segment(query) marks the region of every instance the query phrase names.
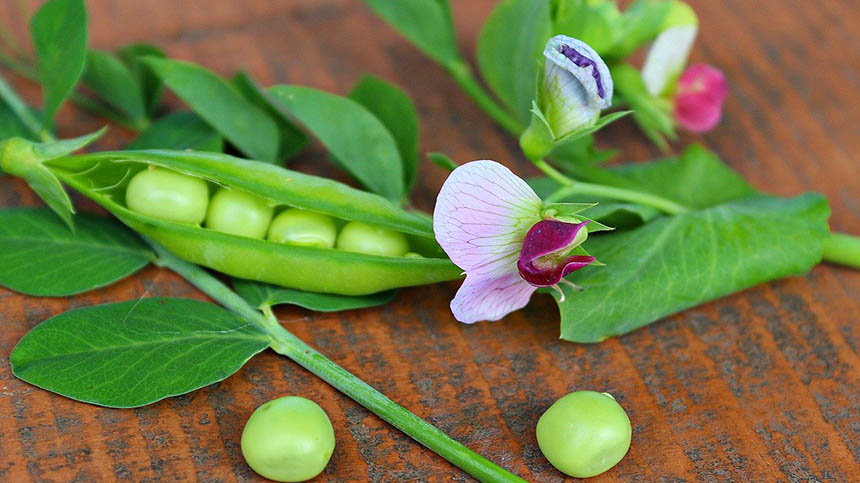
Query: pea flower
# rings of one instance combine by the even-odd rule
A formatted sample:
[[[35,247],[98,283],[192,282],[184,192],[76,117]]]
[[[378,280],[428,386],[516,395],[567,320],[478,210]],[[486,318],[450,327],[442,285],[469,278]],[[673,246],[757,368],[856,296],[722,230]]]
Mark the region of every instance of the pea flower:
[[[599,117],[601,110],[612,106],[613,84],[608,67],[594,49],[587,44],[577,39],[562,35],[557,35],[548,41],[543,52],[546,58],[545,71],[540,91],[539,106],[555,137],[559,138],[577,130],[593,125]]]
[[[672,1],[668,13],[662,23],[660,33],[649,49],[642,71],[642,78],[648,92],[654,97],[672,97],[678,79],[685,66],[698,32],[698,19],[693,9],[685,3],[680,1]]]
[[[557,287],[567,275],[594,262],[595,258],[577,249],[587,238],[589,220],[564,221],[550,217],[541,200],[525,181],[513,174],[509,169],[493,161],[483,160],[466,163],[454,170],[441,188],[434,212],[434,229],[437,240],[453,262],[465,271],[467,277],[451,303],[452,313],[459,322],[472,323],[483,320],[497,320],[527,305],[533,293],[540,287]]]
[[[673,114],[676,121],[685,130],[696,133],[702,133],[710,130],[717,125],[722,116],[723,103],[728,91],[724,75],[720,70],[705,64],[694,64],[684,71],[679,80],[675,97]]]

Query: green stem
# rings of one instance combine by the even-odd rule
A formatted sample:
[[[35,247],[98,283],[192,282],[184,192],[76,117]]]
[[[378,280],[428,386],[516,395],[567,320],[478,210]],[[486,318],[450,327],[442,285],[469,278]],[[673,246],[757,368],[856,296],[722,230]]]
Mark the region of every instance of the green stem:
[[[219,280],[201,268],[178,258],[153,241],[147,240],[157,254],[156,265],[171,269],[228,309],[261,326],[270,335],[272,350],[289,358],[333,386],[381,418],[482,482],[521,482],[525,481],[493,463],[445,434],[441,431],[407,410],[315,350],[290,332],[283,328],[268,308],[263,313],[254,308]]]
[[[450,74],[472,100],[490,117],[502,127],[513,135],[518,136],[524,131],[525,127],[509,112],[498,104],[483,88],[478,82],[474,76],[470,67],[467,63],[461,60],[445,66]]]
[[[860,237],[837,232],[832,232],[829,238],[824,241],[823,250],[823,259],[826,261],[843,265],[854,268],[860,269]]]
[[[575,181],[557,170],[543,160],[538,160],[533,163],[549,177],[564,186],[551,195],[546,201],[553,202],[574,195],[600,196],[617,200],[631,202],[653,207],[668,214],[675,215],[690,211],[687,207],[665,198],[645,192],[605,185]]]

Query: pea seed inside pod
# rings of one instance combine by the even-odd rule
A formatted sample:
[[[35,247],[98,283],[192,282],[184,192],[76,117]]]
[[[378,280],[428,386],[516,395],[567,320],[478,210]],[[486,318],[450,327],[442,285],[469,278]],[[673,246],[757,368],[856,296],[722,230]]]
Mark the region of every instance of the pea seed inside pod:
[[[338,237],[336,247],[341,250],[366,254],[396,257],[400,257],[408,253],[410,248],[405,236],[399,232],[366,224],[361,222],[353,221],[343,227]]]
[[[224,233],[253,238],[263,238],[266,234],[273,216],[274,208],[264,199],[245,191],[226,188],[220,188],[210,201],[205,226],[210,229]]]
[[[135,175],[130,181],[126,189],[126,206],[131,210],[154,218],[181,223],[194,224],[199,224],[205,220],[209,200],[207,184],[205,180],[166,169],[150,167]]]
[[[291,208],[284,211],[274,218],[268,232],[268,239],[275,242],[303,246],[322,248],[330,248],[334,246],[337,235],[337,228],[332,218],[325,215],[295,208]]]

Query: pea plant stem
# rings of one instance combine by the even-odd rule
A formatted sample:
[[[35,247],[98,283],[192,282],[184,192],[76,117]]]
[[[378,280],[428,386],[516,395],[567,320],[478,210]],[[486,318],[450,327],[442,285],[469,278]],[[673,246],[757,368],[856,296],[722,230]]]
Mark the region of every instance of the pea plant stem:
[[[860,269],[860,237],[837,232],[832,232],[829,238],[825,240],[823,248],[823,257],[826,261]]]
[[[497,103],[478,82],[473,73],[472,69],[466,62],[461,60],[445,66],[449,73],[458,84],[471,99],[492,119],[512,135],[519,136],[525,128],[512,114]]]
[[[538,160],[533,163],[549,177],[564,186],[548,197],[547,201],[556,201],[572,195],[582,195],[606,197],[618,200],[631,202],[653,207],[671,215],[675,215],[690,211],[687,207],[665,198],[645,192],[605,185],[581,182],[568,177],[554,168],[544,160]]]
[[[27,130],[31,132],[34,136],[41,137],[42,133],[41,123],[32,113],[29,108],[6,81],[0,76],[0,97],[14,113],[19,119]]]
[[[198,266],[178,258],[155,242],[147,239],[157,256],[155,264],[173,270],[229,310],[259,325],[270,336],[272,350],[289,358],[342,392],[372,412],[480,481],[487,482],[523,482],[526,481],[512,474],[483,457],[410,412],[323,355],[282,327],[268,307],[262,311],[255,309],[219,280]]]

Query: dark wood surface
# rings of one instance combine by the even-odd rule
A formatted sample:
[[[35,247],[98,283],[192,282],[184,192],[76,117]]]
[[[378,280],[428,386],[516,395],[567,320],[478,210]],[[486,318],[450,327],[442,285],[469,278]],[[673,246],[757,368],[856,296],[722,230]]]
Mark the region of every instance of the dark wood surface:
[[[497,322],[467,326],[456,323],[447,308],[457,283],[403,290],[395,302],[382,308],[327,315],[290,307],[277,311],[282,323],[337,362],[464,443],[530,481],[552,482],[564,479],[540,455],[533,432],[538,417],[553,400],[574,389],[611,391],[628,411],[634,427],[633,444],[625,460],[595,481],[859,481],[860,471],[860,273],[822,264],[808,275],[770,283],[673,316],[634,333],[595,345],[576,345],[558,340],[558,313],[549,297],[540,296],[526,309]],[[225,382],[136,410],[109,410],[71,401],[14,379],[7,356],[21,336],[42,320],[74,307],[158,295],[202,297],[184,281],[167,271],[149,267],[137,275],[101,291],[67,299],[38,299],[0,291],[0,481],[243,481],[259,479],[244,463],[238,446],[243,423],[257,405],[281,395],[298,394],[319,402],[333,420],[337,439],[336,451],[320,481],[469,481],[468,477],[288,360],[266,351]],[[692,58],[724,69],[731,87],[723,123],[703,137],[682,136],[682,142],[702,141],[763,190],[786,195],[814,189],[831,199],[834,229],[860,233],[860,79],[860,3],[853,0],[770,0],[757,2],[696,0],[702,30]],[[518,153],[515,140],[498,130],[443,73],[356,0],[89,0],[92,46],[106,49],[139,39],[163,45],[171,55],[195,61],[225,74],[243,66],[267,84],[296,82],[344,94],[364,71],[401,84],[416,99],[422,122],[422,150],[446,152],[459,161],[491,157],[525,174],[535,174]],[[469,53],[494,0],[454,0],[460,44]],[[623,148],[627,159],[642,160],[658,154],[626,120],[599,134],[601,145]],[[446,173],[424,161],[414,202],[429,210]],[[59,134],[69,136],[91,131],[103,122],[67,106],[59,117]],[[21,182],[4,177],[0,179],[0,207],[39,203]],[[295,163],[298,168],[338,176],[317,146]],[[0,1],[0,20],[25,37],[17,0]],[[116,127],[99,148],[120,147],[132,134]],[[14,82],[31,101],[39,101],[38,89],[19,79]]]

